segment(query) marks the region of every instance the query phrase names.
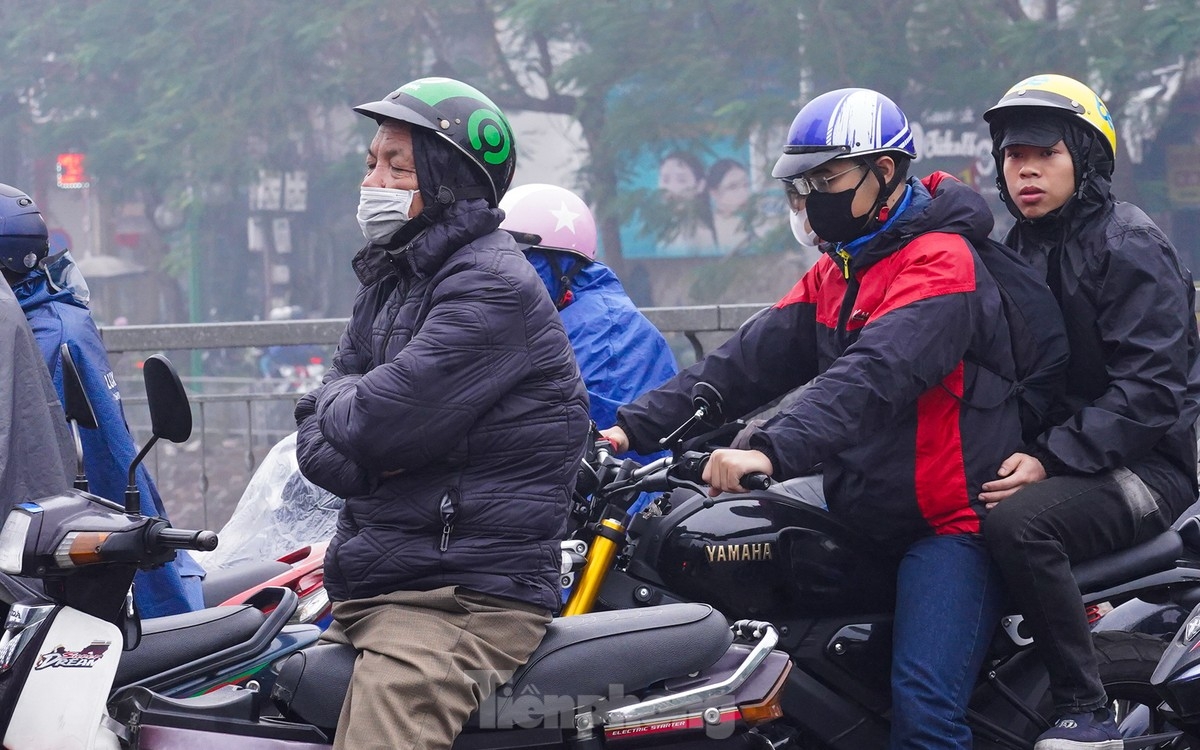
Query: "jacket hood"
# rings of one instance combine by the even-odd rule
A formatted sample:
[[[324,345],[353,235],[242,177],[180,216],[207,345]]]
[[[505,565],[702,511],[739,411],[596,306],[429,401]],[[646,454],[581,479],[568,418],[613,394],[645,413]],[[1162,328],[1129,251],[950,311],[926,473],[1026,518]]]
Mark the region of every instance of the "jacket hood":
[[[504,215],[500,209],[490,207],[484,198],[456,201],[443,207],[438,222],[426,226],[405,244],[393,249],[386,245],[369,245],[358,252],[352,261],[352,266],[361,284],[367,285],[390,273],[427,277],[436,272],[450,255],[467,244],[498,229]],[[505,236],[515,249],[515,243],[506,232]]]
[[[86,309],[86,305],[80,304],[71,291],[67,289],[56,289],[51,286],[46,272],[39,269],[28,274],[13,286],[13,291],[23,310],[27,311],[40,307],[48,302],[55,301]]]
[[[984,198],[977,192],[948,173],[938,171],[933,173],[921,181],[931,195],[932,200],[926,212],[921,217],[914,217],[914,225],[918,232],[938,231],[962,234],[974,242],[981,242],[987,239],[994,227],[994,218]],[[921,222],[927,223],[930,228],[921,228]]]
[[[486,201],[492,194],[492,188],[485,175],[460,151],[451,144],[426,128],[413,126],[412,133],[414,163],[418,183],[424,206],[422,212],[412,219],[384,244],[387,249],[397,251],[409,243],[423,230],[443,221],[450,206],[460,202],[482,198]]]
[[[414,127],[413,132],[415,170],[425,204],[423,212],[429,221],[436,224],[445,208],[459,201],[491,197],[492,189],[485,175],[458,149],[449,142],[426,128]]]
[[[936,172],[922,180],[911,178],[907,181],[909,195],[905,197],[906,206],[874,234],[854,242],[861,243],[851,262],[853,270],[860,271],[893,253],[914,236],[932,232],[961,233],[974,243],[987,238],[994,226],[994,219],[984,199],[972,189],[945,172]]]
[[[576,299],[583,294],[597,294],[608,297],[621,298],[627,296],[619,279],[609,267],[598,261],[591,261],[582,266],[570,280],[570,290]],[[580,256],[558,251],[520,246],[531,265],[532,265],[553,299],[559,287],[559,278],[578,260]]]
[[[997,166],[997,186],[1002,201],[1017,221],[1015,230],[1044,245],[1048,241],[1057,242],[1074,233],[1094,216],[1103,211],[1113,202],[1111,191],[1113,162],[1094,132],[1068,119],[1048,115],[1061,129],[1063,142],[1072,159],[1076,178],[1076,191],[1063,206],[1037,219],[1026,219],[1009,197],[1003,173],[1003,153],[998,148],[992,152]],[[992,128],[993,143],[1001,143],[1004,135],[1004,121],[998,121]]]

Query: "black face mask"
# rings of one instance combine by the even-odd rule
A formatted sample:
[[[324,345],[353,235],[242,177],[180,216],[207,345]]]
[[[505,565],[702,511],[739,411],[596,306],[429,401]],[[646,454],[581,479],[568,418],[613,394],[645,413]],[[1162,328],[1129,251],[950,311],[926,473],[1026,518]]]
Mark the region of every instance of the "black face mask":
[[[823,193],[814,191],[806,197],[806,208],[808,219],[812,229],[822,241],[837,243],[848,242],[862,236],[871,222],[871,216],[860,217],[853,214],[852,204],[857,191],[871,173],[865,168],[863,176],[854,188],[834,193]]]

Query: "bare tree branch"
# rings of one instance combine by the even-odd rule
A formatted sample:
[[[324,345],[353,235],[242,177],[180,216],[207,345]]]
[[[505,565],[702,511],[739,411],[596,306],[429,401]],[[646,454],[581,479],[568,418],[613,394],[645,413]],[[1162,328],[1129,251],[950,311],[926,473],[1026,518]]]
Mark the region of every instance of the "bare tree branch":
[[[497,20],[491,9],[492,5],[486,0],[477,0],[477,6],[481,14],[491,14],[491,24],[492,32],[488,41],[493,60],[499,73],[506,96],[506,104],[514,109],[561,114],[573,114],[576,109],[575,98],[555,92],[549,80],[553,69],[544,35],[537,34],[532,41],[537,50],[539,63],[539,73],[545,82],[548,93],[546,98],[538,98],[532,95],[520,82],[510,60],[501,45]]]
[[[996,7],[1014,22],[1018,22],[1028,20],[1028,17],[1021,5],[1020,0],[995,0]]]

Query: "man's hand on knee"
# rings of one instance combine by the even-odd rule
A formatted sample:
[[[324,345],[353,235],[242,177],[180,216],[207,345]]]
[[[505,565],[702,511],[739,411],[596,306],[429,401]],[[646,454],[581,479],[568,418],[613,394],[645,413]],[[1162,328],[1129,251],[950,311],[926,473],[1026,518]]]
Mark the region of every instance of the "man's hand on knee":
[[[1028,454],[1016,452],[1002,463],[997,473],[1000,478],[983,484],[979,499],[985,503],[987,508],[991,509],[1000,501],[1010,496],[1023,487],[1040,481],[1046,478],[1047,474],[1040,460]]]

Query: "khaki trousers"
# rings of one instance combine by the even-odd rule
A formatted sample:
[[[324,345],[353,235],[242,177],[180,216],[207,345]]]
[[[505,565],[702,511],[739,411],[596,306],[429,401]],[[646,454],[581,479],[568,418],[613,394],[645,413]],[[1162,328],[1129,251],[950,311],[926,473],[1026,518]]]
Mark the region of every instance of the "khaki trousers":
[[[402,591],[371,598],[334,603],[332,610],[334,622],[322,636],[323,640],[351,645],[360,651],[341,712],[334,745],[335,750],[448,750],[470,716],[502,680],[526,661],[543,639],[551,615],[531,605],[479,594],[460,587],[446,587],[429,591]]]

